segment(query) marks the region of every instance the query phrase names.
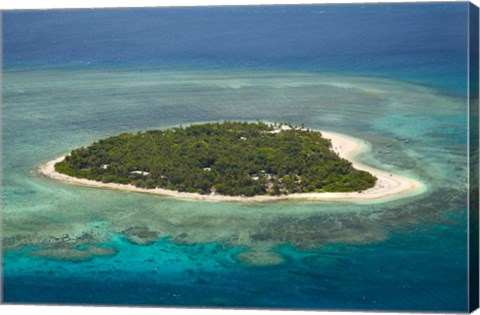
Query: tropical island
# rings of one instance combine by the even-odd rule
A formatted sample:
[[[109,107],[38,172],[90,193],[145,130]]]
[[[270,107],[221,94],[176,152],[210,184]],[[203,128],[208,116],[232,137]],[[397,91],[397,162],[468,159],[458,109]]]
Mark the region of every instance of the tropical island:
[[[205,195],[212,194],[253,197],[259,195],[269,195],[274,196],[298,193],[345,192],[363,191],[374,186],[377,178],[366,171],[355,169],[350,161],[340,157],[332,149],[331,141],[322,137],[321,132],[294,126],[287,123],[275,124],[226,121],[222,123],[208,123],[168,129],[123,134],[98,141],[87,147],[74,150],[62,161],[55,164],[55,171],[73,177],[107,183],[117,183],[145,189],[163,189]]]
[[[235,122],[224,122],[194,125],[183,127],[134,133],[127,133],[101,140],[85,148],[80,148],[40,165],[38,171],[47,177],[71,184],[199,200],[243,202],[265,202],[281,200],[332,200],[373,203],[383,202],[418,195],[428,190],[424,184],[414,179],[375,168],[357,161],[356,156],[371,150],[370,144],[364,140],[332,132],[311,130],[303,126],[295,127],[288,123],[278,124]]]

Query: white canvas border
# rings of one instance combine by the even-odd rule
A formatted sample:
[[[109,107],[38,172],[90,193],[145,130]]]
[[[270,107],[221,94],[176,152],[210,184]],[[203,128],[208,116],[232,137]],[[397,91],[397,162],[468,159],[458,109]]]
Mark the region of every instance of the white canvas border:
[[[118,7],[150,7],[173,6],[197,6],[220,5],[257,5],[262,4],[266,5],[297,4],[334,3],[367,3],[390,2],[453,2],[451,1],[466,2],[455,0],[437,0],[433,1],[419,0],[338,0],[195,0],[128,0],[66,0],[62,1],[48,0],[39,1],[25,0],[2,0],[0,3],[0,10],[19,9],[39,9],[62,8],[95,8]],[[480,0],[472,0],[471,2],[479,6]]]

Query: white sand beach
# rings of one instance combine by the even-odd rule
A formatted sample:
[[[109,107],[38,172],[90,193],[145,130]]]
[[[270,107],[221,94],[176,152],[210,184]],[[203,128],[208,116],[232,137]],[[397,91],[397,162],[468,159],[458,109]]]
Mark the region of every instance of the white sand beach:
[[[402,176],[368,166],[355,160],[355,156],[363,152],[370,150],[368,143],[359,139],[341,134],[331,132],[321,131],[322,136],[332,141],[332,148],[341,157],[350,160],[356,169],[368,171],[378,178],[375,186],[367,190],[360,192],[349,192],[299,193],[277,196],[269,196],[265,195],[252,197],[238,196],[229,196],[216,194],[204,195],[193,193],[181,192],[159,188],[153,189],[144,189],[129,185],[113,183],[104,183],[96,181],[73,177],[56,172],[54,166],[57,163],[63,160],[65,156],[60,157],[39,166],[39,172],[53,179],[59,180],[67,183],[95,187],[121,190],[198,200],[222,201],[241,202],[263,202],[283,200],[323,200],[330,201],[335,200],[368,203],[375,203],[388,201],[417,195],[422,193],[426,190],[426,186],[422,183],[414,179]]]

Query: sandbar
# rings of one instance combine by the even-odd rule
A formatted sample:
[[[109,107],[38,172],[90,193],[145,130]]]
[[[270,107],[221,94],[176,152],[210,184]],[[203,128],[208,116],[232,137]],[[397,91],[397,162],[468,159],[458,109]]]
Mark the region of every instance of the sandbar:
[[[43,164],[38,167],[38,171],[45,176],[67,183],[72,184],[94,187],[129,191],[181,198],[200,200],[219,201],[242,202],[265,202],[285,200],[304,200],[345,201],[367,203],[379,203],[419,195],[426,191],[426,186],[418,180],[385,171],[363,164],[355,159],[359,154],[370,151],[371,147],[368,142],[352,137],[337,133],[325,131],[320,131],[323,137],[332,141],[332,149],[341,157],[349,160],[356,169],[367,171],[377,177],[377,181],[374,187],[358,192],[332,192],[310,193],[296,193],[285,195],[276,196],[264,195],[259,195],[251,197],[241,196],[231,196],[215,194],[204,195],[196,193],[181,192],[177,191],[159,188],[149,189],[140,188],[130,184],[106,183],[80,178],[72,177],[55,171],[54,165],[64,159],[66,155],[62,156]]]

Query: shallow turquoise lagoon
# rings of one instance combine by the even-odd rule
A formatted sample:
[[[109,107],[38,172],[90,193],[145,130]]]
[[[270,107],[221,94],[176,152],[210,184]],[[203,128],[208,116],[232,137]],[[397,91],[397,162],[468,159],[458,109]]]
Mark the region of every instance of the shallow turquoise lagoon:
[[[7,69],[3,74],[3,174],[4,300],[10,303],[118,304],[349,309],[466,311],[467,301],[467,105],[465,96],[448,90],[383,78],[274,69],[198,70],[185,68],[181,69],[69,69],[43,70]],[[423,195],[384,203],[362,204],[343,202],[282,202],[251,204],[193,201],[70,185],[42,177],[36,170],[38,165],[96,140],[121,133],[222,120],[274,121],[305,125],[310,128],[338,132],[364,139],[372,144],[372,151],[360,157],[366,164],[418,179],[428,186]]]

